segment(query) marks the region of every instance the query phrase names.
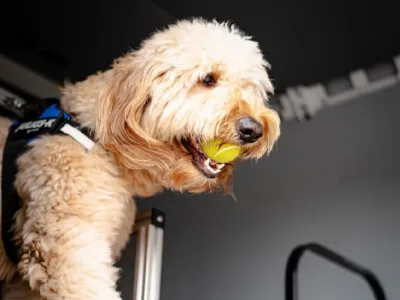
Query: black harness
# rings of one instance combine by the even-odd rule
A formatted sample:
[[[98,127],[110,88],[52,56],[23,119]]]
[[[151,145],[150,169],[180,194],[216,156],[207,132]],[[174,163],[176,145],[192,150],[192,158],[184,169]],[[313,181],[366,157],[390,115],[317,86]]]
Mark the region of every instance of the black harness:
[[[30,142],[44,134],[52,135],[63,134],[69,135],[80,143],[89,151],[94,143],[78,124],[73,121],[71,116],[60,108],[57,104],[54,104],[33,115],[33,117],[29,117],[16,121],[11,125],[4,149],[3,155],[1,193],[2,191],[2,205],[1,209],[2,223],[2,238],[4,247],[8,257],[13,263],[17,264],[19,260],[18,254],[18,250],[14,242],[15,232],[14,233],[15,214],[21,207],[21,200],[14,186],[14,182],[16,178],[17,170],[16,162],[17,158],[27,150]]]

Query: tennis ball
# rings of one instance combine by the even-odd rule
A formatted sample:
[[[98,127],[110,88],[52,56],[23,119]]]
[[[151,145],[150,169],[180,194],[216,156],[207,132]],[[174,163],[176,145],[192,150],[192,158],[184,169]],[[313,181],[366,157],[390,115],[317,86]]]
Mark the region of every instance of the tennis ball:
[[[241,147],[239,145],[231,144],[224,144],[223,145],[222,140],[216,138],[211,141],[206,143],[202,143],[203,150],[204,152],[209,158],[218,163],[227,163],[231,162],[238,157],[241,151]]]

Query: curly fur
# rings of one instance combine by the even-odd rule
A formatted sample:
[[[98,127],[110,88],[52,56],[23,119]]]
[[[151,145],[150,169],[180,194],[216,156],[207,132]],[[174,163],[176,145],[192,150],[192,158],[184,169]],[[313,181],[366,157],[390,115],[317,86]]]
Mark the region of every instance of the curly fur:
[[[7,280],[6,299],[95,299],[120,300],[120,295],[116,290],[117,270],[114,264],[129,239],[136,211],[132,197],[149,197],[165,189],[198,193],[220,189],[229,190],[233,167],[227,164],[215,179],[206,178],[192,163],[192,157],[179,142],[182,138],[194,137],[206,140],[218,137],[226,142],[237,143],[236,121],[243,117],[251,117],[263,124],[264,136],[255,143],[244,145],[241,159],[259,158],[271,150],[280,134],[280,122],[277,113],[268,107],[268,94],[274,92],[267,71],[269,66],[262,56],[257,43],[229,24],[192,19],[179,22],[150,36],[139,48],[116,60],[112,67],[75,84],[67,83],[62,89],[61,106],[74,116],[78,122],[92,131],[97,145],[88,153],[69,136],[46,136],[34,141],[29,150],[18,159],[18,172],[15,185],[23,201],[22,209],[16,215],[16,242],[20,250],[20,262],[16,268],[9,262],[0,243],[0,279]],[[200,81],[208,74],[212,74],[218,81],[214,87],[205,87]],[[4,143],[8,122],[1,119],[0,152]]]

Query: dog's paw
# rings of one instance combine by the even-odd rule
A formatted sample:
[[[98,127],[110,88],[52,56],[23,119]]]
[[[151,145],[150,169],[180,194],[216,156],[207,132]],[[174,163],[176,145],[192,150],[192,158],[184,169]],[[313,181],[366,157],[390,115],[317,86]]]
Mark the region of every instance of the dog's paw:
[[[28,245],[25,245],[22,249],[21,259],[18,266],[18,270],[25,280],[28,280],[31,288],[34,290],[38,290],[42,284],[46,282],[49,277],[46,271],[44,250],[34,241]]]

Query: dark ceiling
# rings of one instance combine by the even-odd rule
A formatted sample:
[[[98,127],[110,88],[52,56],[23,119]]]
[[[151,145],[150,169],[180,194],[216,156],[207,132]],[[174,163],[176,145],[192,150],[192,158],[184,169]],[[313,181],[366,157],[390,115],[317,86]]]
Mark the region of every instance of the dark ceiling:
[[[68,78],[72,80],[79,80],[91,73],[107,67],[113,59],[132,47],[136,47],[140,41],[155,29],[172,22],[178,18],[198,16],[220,20],[231,20],[260,42],[265,55],[272,65],[272,76],[279,92],[288,86],[325,81],[344,75],[359,67],[368,67],[379,62],[391,60],[394,55],[400,54],[400,30],[398,12],[395,8],[395,0],[383,0],[370,4],[365,0],[328,0],[324,1],[302,0],[259,1],[255,0],[204,0],[200,1],[180,0],[153,0],[75,1],[41,1],[24,0],[20,1],[3,1],[0,22],[0,32],[2,39],[0,45],[0,52],[58,81]]]

